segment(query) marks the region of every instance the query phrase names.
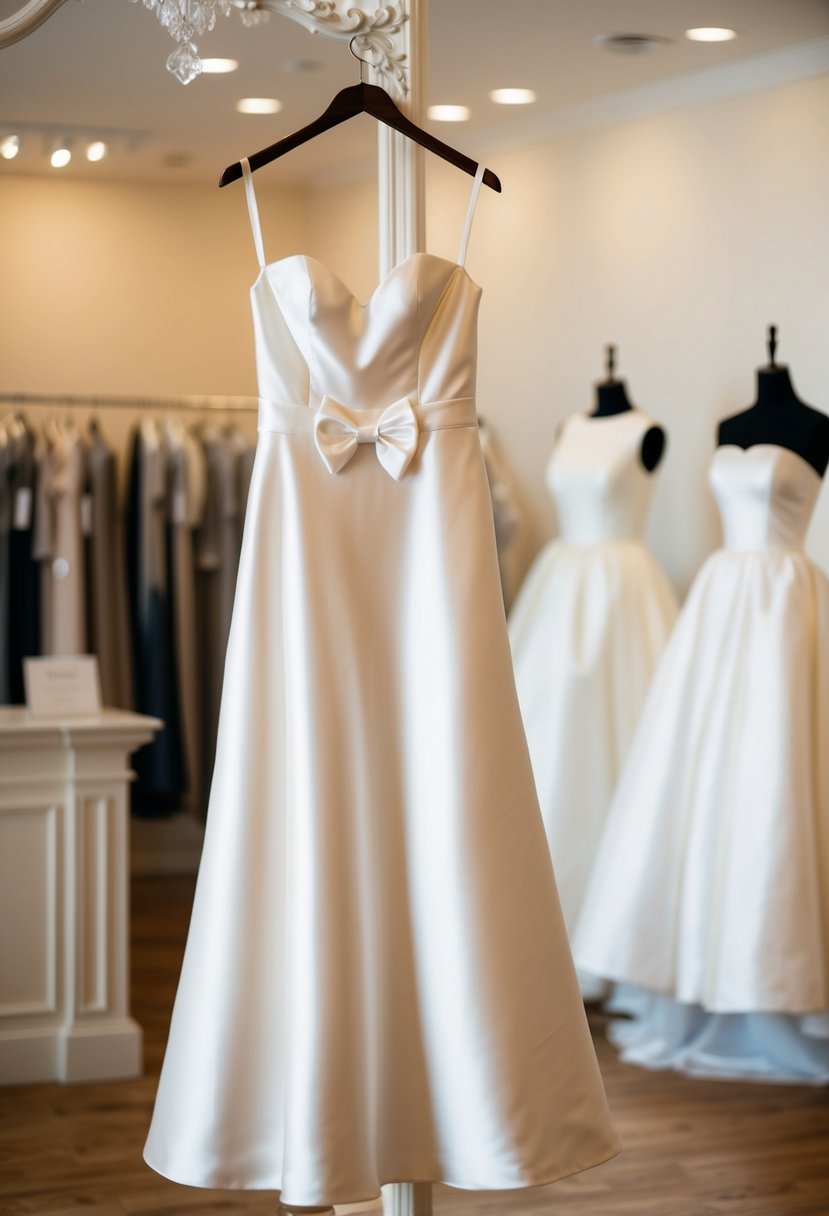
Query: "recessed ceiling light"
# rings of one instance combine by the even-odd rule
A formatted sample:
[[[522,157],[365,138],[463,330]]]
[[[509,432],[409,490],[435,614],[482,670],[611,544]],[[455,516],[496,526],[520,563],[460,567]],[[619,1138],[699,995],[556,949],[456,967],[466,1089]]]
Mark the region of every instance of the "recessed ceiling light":
[[[434,121],[447,122],[460,122],[467,121],[470,117],[470,109],[464,105],[446,104],[437,104],[428,106],[428,117]]]
[[[202,72],[208,74],[224,74],[231,73],[237,70],[239,66],[238,61],[232,58],[202,58]]]
[[[685,36],[688,40],[703,42],[722,42],[729,41],[737,37],[737,32],[733,29],[722,27],[701,27],[685,30]]]
[[[489,96],[491,100],[497,104],[506,105],[524,105],[534,103],[537,99],[536,94],[533,90],[525,88],[499,88],[490,92]]]
[[[6,160],[12,160],[17,156],[20,149],[20,139],[18,135],[13,134],[7,136],[0,141],[0,156]]]
[[[265,115],[274,114],[280,112],[282,108],[282,103],[278,100],[274,98],[243,98],[238,100],[235,107],[238,112],[244,114]]]
[[[53,168],[63,168],[71,161],[71,150],[65,146],[59,146],[52,151],[50,158],[50,163]]]
[[[86,153],[87,160],[91,162],[99,162],[105,157],[107,150],[107,145],[102,141],[98,140],[90,143],[87,148]]]

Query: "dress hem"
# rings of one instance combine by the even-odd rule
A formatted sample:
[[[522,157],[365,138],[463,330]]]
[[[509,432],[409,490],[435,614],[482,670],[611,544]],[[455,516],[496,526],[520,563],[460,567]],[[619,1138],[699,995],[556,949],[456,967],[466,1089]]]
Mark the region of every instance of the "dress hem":
[[[236,1182],[194,1181],[175,1176],[153,1164],[144,1153],[143,1158],[146,1164],[161,1176],[177,1184],[202,1189],[238,1191],[273,1191],[279,1194],[281,1203],[297,1207],[350,1205],[371,1202],[381,1197],[381,1187],[403,1183],[441,1185],[471,1193],[494,1191],[512,1192],[520,1190],[533,1190],[552,1185],[564,1179],[597,1167],[612,1160],[622,1152],[623,1145],[618,1140],[609,1150],[603,1149],[599,1157],[568,1167],[562,1171],[536,1182],[520,1182],[507,1186],[471,1186],[442,1177],[406,1178],[388,1178],[379,1182],[377,1190],[370,1195],[330,1197],[319,1197],[285,1200],[280,1187],[269,1182]]]

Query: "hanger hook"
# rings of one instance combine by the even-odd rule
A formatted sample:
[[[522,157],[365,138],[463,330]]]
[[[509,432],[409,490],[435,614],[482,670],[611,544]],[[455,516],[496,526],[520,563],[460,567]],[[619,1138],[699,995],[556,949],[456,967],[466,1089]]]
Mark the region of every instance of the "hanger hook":
[[[348,46],[351,53],[360,65],[360,83],[368,83],[365,77],[365,69],[372,66],[371,62],[358,54],[354,49],[354,45],[359,39],[360,35],[354,35],[349,41]]]
[[[609,343],[606,347],[606,376],[608,381],[614,381],[616,357],[616,346]]]
[[[768,328],[767,347],[769,358],[769,364],[770,368],[776,368],[777,330],[777,325],[770,325]]]

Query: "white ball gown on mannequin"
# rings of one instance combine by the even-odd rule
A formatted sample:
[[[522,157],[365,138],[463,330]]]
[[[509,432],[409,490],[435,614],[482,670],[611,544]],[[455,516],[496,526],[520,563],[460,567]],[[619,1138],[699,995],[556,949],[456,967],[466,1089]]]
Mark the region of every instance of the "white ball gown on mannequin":
[[[618,1152],[562,923],[513,685],[487,483],[474,410],[476,323],[480,292],[461,264],[425,253],[405,258],[362,306],[327,266],[301,255],[266,264],[249,173],[248,196],[262,270],[252,292],[260,393],[260,426],[225,673],[216,762],[193,915],[145,1159],[160,1173],[195,1186],[278,1189],[287,1208],[364,1201],[392,1181],[442,1181],[471,1190],[540,1185],[601,1162]]]
[[[633,409],[608,416],[574,415],[565,423],[548,465],[547,483],[557,509],[560,536],[542,551],[523,584],[509,621],[517,688],[543,816],[568,931],[574,927],[618,776],[655,666],[676,616],[677,606],[673,590],[643,541],[656,480],[641,462],[642,439],[654,423],[642,410]],[[586,997],[599,995],[605,987],[586,973],[579,976]]]
[[[577,962],[601,975],[643,988],[632,1023],[618,1023],[613,1034],[629,1062],[702,1074],[829,1082],[829,793],[829,583],[802,548],[822,480],[801,456],[772,444],[749,447],[723,446],[714,455],[710,476],[723,521],[724,544],[700,570],[657,670],[601,843],[574,942]]]

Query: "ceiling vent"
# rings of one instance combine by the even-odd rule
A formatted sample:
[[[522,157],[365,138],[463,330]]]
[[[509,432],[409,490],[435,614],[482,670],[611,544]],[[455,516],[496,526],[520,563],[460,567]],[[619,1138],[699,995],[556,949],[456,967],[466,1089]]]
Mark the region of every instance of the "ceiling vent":
[[[595,37],[594,44],[598,47],[615,53],[626,54],[642,54],[666,47],[672,40],[662,36],[643,34],[605,34]]]

